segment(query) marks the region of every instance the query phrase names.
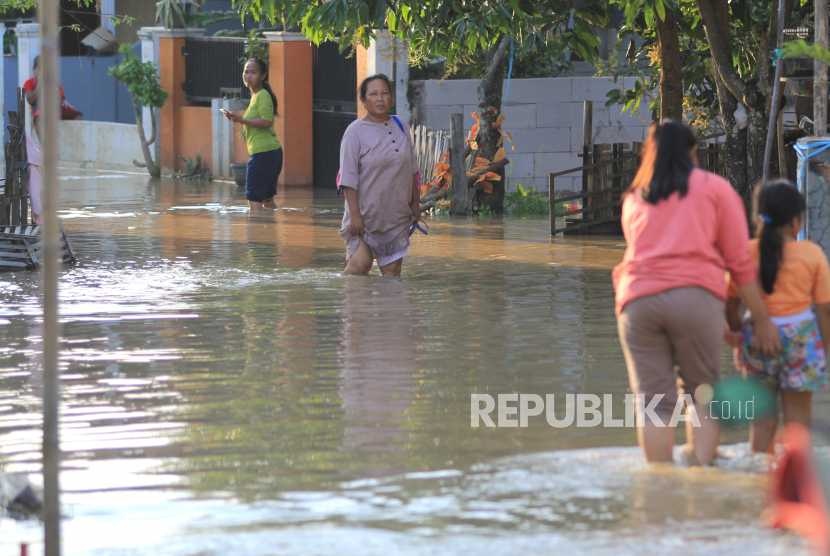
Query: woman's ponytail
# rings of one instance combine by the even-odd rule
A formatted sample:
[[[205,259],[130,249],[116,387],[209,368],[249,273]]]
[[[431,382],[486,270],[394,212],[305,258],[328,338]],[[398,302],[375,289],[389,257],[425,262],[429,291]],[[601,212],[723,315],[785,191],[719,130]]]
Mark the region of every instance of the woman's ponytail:
[[[806,208],[806,204],[801,194],[793,184],[785,180],[777,180],[760,185],[756,190],[755,196],[756,206],[756,215],[762,220],[758,231],[760,262],[760,277],[762,288],[767,295],[772,294],[783,255],[783,238],[778,229],[789,224],[794,218],[803,214]]]
[[[272,101],[275,116],[279,116],[278,111],[278,104],[277,99],[270,86],[268,82],[268,65],[264,60],[260,59],[252,59],[245,63],[254,62],[258,65],[263,76],[263,87],[270,96]]]
[[[783,252],[783,239],[781,235],[770,223],[764,222],[761,226],[759,233],[760,271],[760,277],[763,290],[768,294],[772,295]]]
[[[269,83],[265,80],[263,83],[263,88],[267,91],[271,98],[273,104],[274,110],[274,115],[279,117],[278,110],[278,106],[277,99],[271,88]]]

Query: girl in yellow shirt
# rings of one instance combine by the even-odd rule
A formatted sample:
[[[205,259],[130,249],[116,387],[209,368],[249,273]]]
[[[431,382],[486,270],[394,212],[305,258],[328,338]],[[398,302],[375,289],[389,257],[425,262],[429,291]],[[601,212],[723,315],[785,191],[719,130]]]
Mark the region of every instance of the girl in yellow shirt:
[[[758,270],[763,300],[772,321],[779,329],[783,351],[778,357],[768,357],[762,354],[755,341],[750,314],[742,322],[738,312],[740,303],[733,283],[730,288],[730,299],[727,305],[727,321],[734,332],[742,330],[744,339],[736,344],[736,364],[745,375],[759,379],[777,394],[780,390],[785,422],[798,422],[810,429],[812,392],[826,385],[826,365],[823,338],[830,338],[830,265],[821,247],[811,241],[798,241],[806,205],[801,193],[789,181],[779,180],[760,186],[755,194],[757,215],[761,221],[757,239],[751,241],[749,247]],[[753,451],[767,451],[776,431],[778,420],[777,413],[771,417],[752,423],[750,437]]]
[[[283,165],[283,153],[280,142],[277,138],[274,127],[275,116],[278,116],[277,100],[268,82],[268,69],[265,61],[258,59],[252,59],[245,63],[243,80],[251,92],[251,102],[242,117],[237,113],[225,112],[226,119],[243,124],[246,144],[250,157],[248,162],[246,178],[246,198],[252,211],[261,211],[264,207],[276,208],[274,197],[276,193],[277,181]]]

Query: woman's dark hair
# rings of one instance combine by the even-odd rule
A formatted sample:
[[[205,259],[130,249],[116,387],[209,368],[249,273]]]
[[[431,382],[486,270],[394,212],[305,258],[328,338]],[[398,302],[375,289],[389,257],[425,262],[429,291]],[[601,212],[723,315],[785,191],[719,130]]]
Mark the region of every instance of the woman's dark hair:
[[[688,191],[688,178],[694,166],[689,151],[697,145],[697,139],[693,130],[686,124],[672,120],[663,120],[651,125],[643,147],[640,167],[631,184],[631,190],[638,190],[644,200],[652,204],[657,204],[659,200],[666,199],[676,191],[682,199]]]
[[[767,294],[772,294],[783,253],[783,238],[778,229],[787,225],[796,217],[802,215],[806,209],[805,200],[795,185],[786,180],[775,180],[758,185],[755,192],[755,209],[756,215],[761,221],[756,235],[759,239],[760,265],[760,276],[763,289]]]
[[[277,99],[270,86],[268,82],[268,68],[267,64],[264,60],[260,59],[249,59],[245,64],[246,67],[248,63],[252,62],[256,63],[260,67],[260,71],[263,75],[263,87],[270,96],[273,104],[275,116],[278,116],[278,106]]]
[[[33,68],[38,68],[39,65],[40,55],[37,55],[34,59],[33,64]]]
[[[390,95],[393,95],[393,90],[391,82],[389,78],[384,74],[375,74],[364,79],[361,83],[358,89],[358,96],[361,101],[365,101],[366,99],[368,88],[369,83],[375,80],[383,80],[387,85]]]

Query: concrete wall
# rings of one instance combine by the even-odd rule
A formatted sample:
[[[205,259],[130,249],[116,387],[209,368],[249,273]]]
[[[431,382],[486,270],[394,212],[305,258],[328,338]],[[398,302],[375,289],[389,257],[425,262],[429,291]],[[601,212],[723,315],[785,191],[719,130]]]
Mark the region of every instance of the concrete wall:
[[[108,75],[109,69],[122,61],[123,55],[108,57],[62,57],[60,79],[69,103],[84,113],[84,120],[136,124],[131,96],[125,85]],[[137,44],[133,49],[135,54],[141,54]]]
[[[514,79],[511,83],[509,96],[503,110],[506,120],[503,125],[515,141],[515,152],[507,146],[507,156],[512,162],[507,168],[507,191],[515,191],[517,183],[533,187],[538,191],[548,191],[548,173],[579,167],[582,163],[578,156],[582,151],[582,126],[583,100],[594,101],[593,138],[595,143],[605,143],[643,141],[649,122],[622,112],[620,106],[605,107],[606,92],[624,85],[603,77],[570,77],[564,78]],[[465,113],[465,129],[470,129],[475,122],[470,113],[477,111],[477,92],[478,80],[445,80],[444,82],[424,81],[411,82],[410,93],[413,123],[417,125],[425,125],[431,130],[449,130],[449,116],[453,113]],[[555,190],[575,190],[581,187],[579,173],[572,177],[556,178]],[[633,88],[633,79],[630,84],[627,79],[624,86]]]
[[[66,166],[83,168],[116,169],[139,171],[144,171],[133,165],[133,160],[144,161],[136,125],[104,122],[84,121],[61,121],[60,125],[61,165]]]

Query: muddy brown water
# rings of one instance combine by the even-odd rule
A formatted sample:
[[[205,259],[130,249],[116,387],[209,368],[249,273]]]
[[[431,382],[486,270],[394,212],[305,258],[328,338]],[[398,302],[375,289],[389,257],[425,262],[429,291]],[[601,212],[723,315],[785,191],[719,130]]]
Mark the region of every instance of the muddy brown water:
[[[557,549],[583,554],[801,554],[805,550],[794,536],[763,529],[757,522],[765,501],[762,462],[747,453],[745,428],[725,432],[724,469],[702,471],[643,465],[632,428],[551,428],[540,415],[523,428],[470,428],[471,393],[611,394],[620,401],[629,388],[615,327],[610,269],[623,257],[623,237],[550,239],[548,221],[539,218],[431,219],[429,236],[416,235],[400,279],[341,276],[345,251],[337,234],[344,202],[330,191],[281,191],[278,211],[249,214],[242,194],[233,184],[152,181],[138,174],[64,170],[60,212],[80,262],[61,271],[62,356],[62,427],[65,554],[95,555],[288,554],[548,554]],[[41,299],[37,272],[0,275],[0,470],[38,474],[41,377],[38,365]],[[0,555],[18,554],[21,541],[42,553],[40,524],[0,518]],[[816,413],[826,415],[827,395],[820,395]]]

